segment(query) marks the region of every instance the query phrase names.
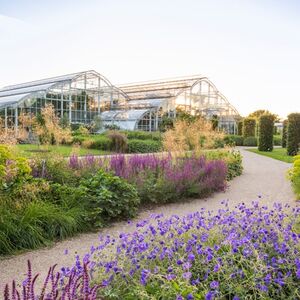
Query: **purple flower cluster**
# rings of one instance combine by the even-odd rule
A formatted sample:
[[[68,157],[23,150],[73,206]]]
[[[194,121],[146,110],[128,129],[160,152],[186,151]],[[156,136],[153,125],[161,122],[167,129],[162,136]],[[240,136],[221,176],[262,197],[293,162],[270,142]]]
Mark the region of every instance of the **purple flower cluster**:
[[[217,160],[207,161],[204,156],[198,157],[194,156],[188,157],[172,157],[171,154],[161,156],[151,154],[143,155],[139,154],[128,156],[122,154],[112,156],[108,158],[95,158],[91,155],[84,158],[79,158],[75,156],[70,157],[69,163],[69,167],[76,170],[81,170],[101,168],[116,175],[125,179],[130,183],[137,187],[139,194],[142,199],[146,196],[146,202],[150,200],[146,195],[160,193],[156,198],[161,198],[165,195],[169,194],[171,199],[176,195],[178,199],[185,196],[199,196],[226,189],[226,183],[227,167],[225,162],[221,160]],[[164,199],[159,200],[164,203]],[[152,188],[154,190],[148,191]]]
[[[133,230],[128,233],[121,233],[118,238],[109,235],[100,237],[98,244],[92,247],[82,260],[77,256],[75,265],[70,268],[63,268],[55,276],[54,267],[50,269],[39,299],[57,299],[52,296],[60,293],[62,299],[125,299],[235,299],[299,299],[300,291],[300,252],[299,245],[300,235],[297,230],[299,222],[300,207],[290,208],[277,203],[270,209],[255,202],[249,207],[242,203],[237,206],[235,210],[228,210],[228,202],[223,202],[224,206],[216,212],[201,210],[182,217],[175,215],[165,218],[161,215],[152,215],[147,219],[131,225]],[[37,278],[32,276],[30,263],[28,275],[24,283],[23,298],[20,298],[14,282],[11,295],[7,285],[4,293],[5,299],[34,299],[34,283]],[[93,280],[94,287],[91,286],[89,279]],[[50,289],[45,289],[49,281]]]
[[[215,214],[204,210],[181,217],[175,215],[165,219],[160,215],[152,216],[148,219],[137,223],[136,228],[132,233],[121,233],[118,239],[109,236],[101,237],[99,245],[95,246],[87,256],[90,262],[91,272],[95,281],[104,286],[103,292],[107,295],[113,294],[120,298],[141,299],[147,299],[159,295],[163,295],[163,299],[236,299],[297,299],[300,292],[300,268],[299,243],[300,235],[294,229],[299,219],[300,208],[289,209],[277,203],[271,210],[254,202],[251,207],[241,204],[237,206],[236,210],[231,211],[227,208],[227,204]]]

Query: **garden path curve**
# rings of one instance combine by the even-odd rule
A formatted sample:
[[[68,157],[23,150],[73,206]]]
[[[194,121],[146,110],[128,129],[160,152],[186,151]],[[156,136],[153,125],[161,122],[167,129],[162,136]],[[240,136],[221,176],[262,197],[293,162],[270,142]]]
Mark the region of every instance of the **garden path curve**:
[[[221,207],[220,202],[225,199],[229,199],[229,206],[232,207],[241,202],[249,203],[261,197],[260,201],[268,205],[279,201],[284,203],[295,204],[295,197],[293,193],[289,182],[286,178],[286,174],[290,164],[276,160],[240,149],[243,156],[244,174],[230,182],[228,188],[225,193],[217,193],[206,199],[198,199],[182,203],[178,203],[161,206],[150,210],[143,210],[138,216],[136,220],[144,219],[151,213],[163,213],[166,215],[176,214],[181,215],[196,211],[204,207],[210,210],[215,210]],[[58,267],[65,266],[69,266],[73,264],[75,255],[82,255],[88,252],[91,246],[97,244],[99,233],[94,233],[82,234],[70,239],[58,243],[52,247],[33,251],[11,257],[0,259],[0,294],[4,284],[14,279],[19,282],[23,279],[26,272],[26,263],[28,259],[32,262],[34,272],[40,273],[41,277],[45,278],[49,266],[58,263]],[[114,224],[109,228],[101,230],[101,234],[117,235],[119,232],[132,230],[134,226],[125,222]],[[69,254],[64,254],[66,248]]]

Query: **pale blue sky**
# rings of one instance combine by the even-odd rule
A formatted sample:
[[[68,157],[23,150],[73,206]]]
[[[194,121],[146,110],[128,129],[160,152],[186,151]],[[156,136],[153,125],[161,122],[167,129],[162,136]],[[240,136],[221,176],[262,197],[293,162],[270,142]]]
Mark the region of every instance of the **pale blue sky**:
[[[289,112],[300,111],[300,99],[298,91],[300,84],[299,72],[300,68],[300,1],[282,0],[181,0],[154,0],[150,1],[132,0],[41,1],[8,1],[0,0],[0,86],[89,69],[94,69],[107,77],[114,83],[123,83],[168,77],[201,74],[208,76],[243,116],[256,109],[268,109],[284,117]]]

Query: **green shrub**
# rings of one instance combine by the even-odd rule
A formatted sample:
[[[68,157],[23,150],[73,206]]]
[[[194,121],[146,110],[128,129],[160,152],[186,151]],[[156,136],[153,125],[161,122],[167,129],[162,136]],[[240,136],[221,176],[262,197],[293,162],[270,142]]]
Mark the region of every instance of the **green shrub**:
[[[109,151],[112,149],[112,141],[109,137],[102,135],[97,135],[91,140],[90,141],[90,145],[89,143],[88,148],[92,149],[96,149],[100,150]]]
[[[297,156],[296,156],[294,161],[293,166],[289,172],[289,177],[292,183],[292,185],[298,200],[300,200],[300,155],[299,155]]]
[[[111,150],[115,152],[121,153],[125,153],[126,152],[128,147],[126,135],[118,131],[110,131],[107,136],[111,141]]]
[[[100,170],[95,175],[90,178],[81,181],[80,187],[85,193],[84,201],[88,207],[88,213],[86,216],[86,221],[91,223],[96,226],[100,226],[109,221],[114,220],[134,217],[137,211],[137,208],[140,202],[138,196],[136,189],[130,184],[123,179]]]
[[[274,123],[274,119],[272,115],[270,115],[264,114],[266,115],[262,115],[259,117],[258,126],[258,150],[261,151],[272,151],[273,149],[273,139]]]
[[[282,144],[282,140],[281,136],[275,135],[273,137],[273,142],[274,146],[281,146]]]
[[[72,142],[70,143],[74,144],[77,144],[82,145],[82,144],[86,139],[85,137],[78,135],[74,136],[73,135]]]
[[[246,146],[257,146],[257,138],[254,136],[249,136],[251,137],[244,138],[243,145]]]
[[[244,119],[243,120],[243,136],[244,138],[251,137],[255,136],[256,122],[257,121],[253,118],[246,118]]]
[[[243,146],[243,137],[239,135],[227,135],[224,137],[224,141],[226,145],[233,146]]]
[[[211,151],[208,151],[204,153],[205,157],[209,160],[224,160],[227,166],[227,180],[231,180],[236,177],[242,174],[243,170],[242,160],[242,156],[239,151],[235,150],[230,151],[226,150],[215,150]]]
[[[287,154],[291,156],[297,155],[298,151],[299,151],[300,137],[300,113],[293,113],[288,116],[287,141]]]
[[[137,131],[121,131],[124,132],[127,136],[127,138],[131,140],[131,139],[148,140],[153,140],[160,141],[161,139],[161,133],[159,132],[155,132]]]
[[[148,153],[157,152],[161,151],[161,143],[157,141],[151,140],[141,140],[133,139],[128,141],[128,153]]]
[[[286,148],[287,144],[287,134],[288,120],[284,120],[283,122],[282,137],[282,142],[281,144],[283,148]]]

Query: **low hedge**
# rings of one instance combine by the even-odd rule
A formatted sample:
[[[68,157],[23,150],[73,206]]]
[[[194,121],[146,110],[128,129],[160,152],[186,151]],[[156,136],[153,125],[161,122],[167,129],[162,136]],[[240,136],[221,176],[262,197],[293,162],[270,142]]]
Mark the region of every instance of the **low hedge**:
[[[245,137],[243,144],[245,146],[257,146],[257,138],[255,136],[251,136],[246,138]]]
[[[89,139],[85,140],[90,142],[88,143],[87,144],[87,148],[94,149],[103,150],[108,151],[112,149],[112,140],[106,136],[102,135],[100,135],[95,138],[91,139]]]
[[[277,135],[274,135],[273,138],[273,142],[274,146],[281,146],[282,144],[282,140],[281,136]]]
[[[160,141],[161,139],[161,133],[159,132],[155,132],[137,131],[121,131],[126,134],[128,139],[131,140],[131,139],[146,140],[153,140]]]
[[[130,139],[132,140],[128,140],[128,153],[148,153],[157,152],[161,151],[162,146],[160,142],[152,140],[146,140]]]
[[[243,136],[237,135],[227,135],[224,137],[224,141],[226,145],[233,146],[243,146],[243,140],[244,140]]]

